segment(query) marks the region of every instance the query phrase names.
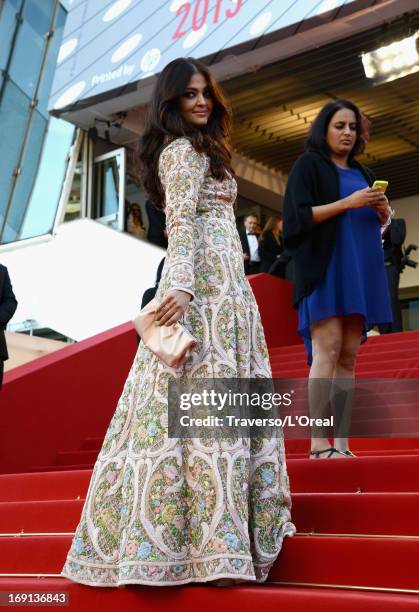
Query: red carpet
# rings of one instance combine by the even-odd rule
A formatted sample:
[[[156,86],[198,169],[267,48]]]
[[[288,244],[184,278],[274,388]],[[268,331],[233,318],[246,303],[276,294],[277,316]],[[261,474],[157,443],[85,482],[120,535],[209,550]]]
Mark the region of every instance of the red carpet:
[[[95,612],[166,609],[191,610],[198,606],[203,611],[219,608],[246,612],[258,609],[269,610],[329,612],[419,610],[419,438],[411,428],[417,408],[414,393],[394,387],[389,403],[392,411],[383,418],[398,419],[410,435],[403,438],[353,439],[351,447],[358,457],[338,460],[308,460],[308,440],[286,440],[287,460],[293,498],[293,518],[299,534],[285,541],[282,552],[265,585],[249,585],[222,589],[206,586],[169,587],[162,589],[135,586],[102,589],[75,584],[58,576],[79,518],[94,462],[135,350],[134,334],[128,324],[7,374],[2,399],[4,417],[0,429],[0,590],[47,591],[69,591],[71,610]],[[361,350],[357,372],[360,377],[418,378],[419,374],[419,332],[370,338]],[[287,346],[291,339],[271,329],[268,335],[274,377],[306,376],[305,352],[302,344]],[[280,280],[261,277],[254,286],[258,300],[269,295],[273,286],[278,297],[282,290]],[[365,419],[368,395],[354,409],[353,420]],[[265,326],[272,327],[275,317],[265,300],[262,315]],[[287,317],[294,324],[293,314],[284,309],[281,320]],[[284,295],[289,298],[289,286],[284,284]],[[368,417],[381,415],[368,410]]]
[[[69,595],[70,605],[69,609],[82,612],[148,611],[163,610],[188,612],[198,608],[202,612],[213,612],[214,609],[238,612],[254,612],[259,609],[268,612],[295,612],[299,611],[326,612],[348,611],[353,612],[392,612],[399,610],[406,612],[416,612],[418,608],[418,599],[416,595],[358,591],[334,588],[300,587],[269,585],[247,586],[219,589],[196,585],[185,587],[168,587],[159,589],[158,594],[152,589],[140,586],[129,586],[121,588],[100,589],[79,585],[62,578],[41,578],[37,579],[21,578],[9,578],[6,585],[9,590],[67,591]],[[51,610],[51,607],[39,607],[38,610]]]
[[[281,554],[281,562],[276,564],[269,574],[268,582],[310,582],[327,584],[354,585],[379,588],[384,586],[397,589],[414,589],[418,586],[419,548],[417,540],[409,538],[389,537],[314,536],[295,535],[294,539],[286,539]],[[22,537],[9,537],[5,536],[0,538],[0,573],[57,573],[64,563],[66,554],[71,543],[71,536],[58,535],[48,536],[28,536]],[[325,559],[337,559],[332,563],[320,562]]]

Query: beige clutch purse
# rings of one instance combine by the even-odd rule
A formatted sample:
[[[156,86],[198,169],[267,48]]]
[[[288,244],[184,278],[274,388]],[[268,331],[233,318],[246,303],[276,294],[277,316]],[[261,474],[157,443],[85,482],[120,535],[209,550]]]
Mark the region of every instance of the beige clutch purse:
[[[178,368],[187,360],[190,350],[196,346],[196,339],[178,322],[170,326],[160,326],[155,323],[155,313],[160,303],[155,297],[143,308],[133,320],[134,327],[145,345],[164,363],[169,367]]]

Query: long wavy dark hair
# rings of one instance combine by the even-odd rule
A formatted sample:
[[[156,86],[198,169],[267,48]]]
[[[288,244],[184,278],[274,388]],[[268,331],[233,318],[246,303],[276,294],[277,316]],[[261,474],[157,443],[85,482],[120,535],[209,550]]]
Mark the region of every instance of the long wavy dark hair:
[[[276,225],[278,221],[282,221],[283,220],[283,216],[281,212],[278,212],[278,213],[274,215],[269,217],[260,235],[260,236],[259,240],[263,239],[268,232],[272,232]]]
[[[330,122],[337,111],[343,109],[348,109],[354,112],[356,119],[356,125],[357,137],[354,145],[348,156],[350,161],[358,154],[363,152],[369,137],[369,128],[371,124],[366,117],[364,117],[358,107],[351,101],[342,99],[328,103],[322,108],[312,124],[309,134],[305,143],[305,151],[321,151],[330,157],[330,150],[326,140],[327,131]]]
[[[164,208],[164,194],[158,175],[158,161],[161,151],[168,142],[178,137],[188,137],[197,152],[204,152],[209,156],[211,173],[214,178],[221,180],[227,178],[227,171],[234,174],[231,167],[231,114],[221,89],[206,66],[196,59],[187,57],[175,59],[167,65],[159,75],[149,107],[145,129],[140,139],[138,152],[141,179],[145,190],[156,207]],[[186,91],[192,75],[201,73],[206,80],[213,103],[213,110],[205,126],[195,127],[186,123],[182,117],[179,108],[179,98]]]

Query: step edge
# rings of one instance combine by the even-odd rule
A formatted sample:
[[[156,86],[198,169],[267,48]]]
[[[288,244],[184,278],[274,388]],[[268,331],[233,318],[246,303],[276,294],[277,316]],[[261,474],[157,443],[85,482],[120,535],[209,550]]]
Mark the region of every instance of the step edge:
[[[330,533],[308,532],[297,532],[293,536],[293,538],[303,539],[308,537],[315,538],[322,538],[326,537],[333,538],[375,539],[409,540],[419,540],[419,535],[409,536],[411,535],[375,534],[365,534],[343,533]],[[75,532],[13,532],[9,533],[0,533],[0,538],[7,538],[19,540],[30,537],[35,538],[48,536],[53,537],[70,537],[75,535]]]
[[[280,581],[275,580],[271,581],[268,581],[259,586],[263,588],[270,587],[274,585],[310,587],[318,587],[326,589],[335,589],[351,591],[354,590],[379,592],[383,593],[412,594],[419,595],[419,590],[415,589],[404,589],[392,587],[383,587],[356,585],[348,585],[321,583],[302,582]],[[63,574],[43,573],[0,573],[0,578],[45,578],[43,577],[55,578],[63,580]],[[131,585],[136,583],[127,583]]]
[[[356,533],[332,533],[312,531],[308,532],[303,532],[297,531],[294,536],[299,536],[308,537],[312,536],[329,537],[343,537],[366,538],[379,538],[408,539],[419,540],[419,535],[411,535],[389,534],[372,534],[366,533],[362,534]]]
[[[264,585],[269,586],[274,584],[290,586],[320,587],[325,588],[332,588],[350,590],[357,590],[381,592],[402,593],[419,595],[419,589],[403,589],[391,587],[377,587],[373,586],[351,585],[345,585],[321,583],[298,582],[278,581],[273,581],[269,582],[265,582]]]
[[[18,532],[0,533],[0,538],[4,538],[8,537],[9,538],[22,539],[28,537],[61,536],[74,536],[76,532],[29,532],[22,531]]]
[[[294,537],[298,536],[303,537],[318,537],[343,538],[347,537],[356,538],[371,538],[375,539],[379,538],[386,539],[390,538],[400,540],[419,540],[419,535],[391,534],[351,533],[333,533],[313,531],[297,531]],[[19,532],[0,532],[0,538],[11,538],[22,539],[28,537],[61,536],[75,536],[75,531],[71,532],[27,532],[23,530]]]

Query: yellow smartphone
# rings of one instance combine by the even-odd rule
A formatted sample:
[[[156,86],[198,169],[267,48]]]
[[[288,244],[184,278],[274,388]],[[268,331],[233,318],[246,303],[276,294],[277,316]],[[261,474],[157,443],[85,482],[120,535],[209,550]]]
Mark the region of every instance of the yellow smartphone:
[[[376,180],[375,180],[372,186],[372,188],[374,188],[378,187],[381,189],[382,193],[385,193],[388,186],[388,181]]]

